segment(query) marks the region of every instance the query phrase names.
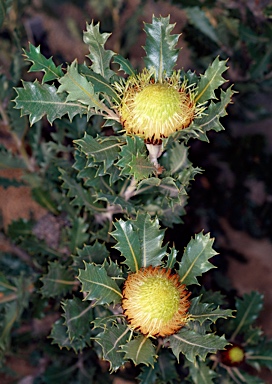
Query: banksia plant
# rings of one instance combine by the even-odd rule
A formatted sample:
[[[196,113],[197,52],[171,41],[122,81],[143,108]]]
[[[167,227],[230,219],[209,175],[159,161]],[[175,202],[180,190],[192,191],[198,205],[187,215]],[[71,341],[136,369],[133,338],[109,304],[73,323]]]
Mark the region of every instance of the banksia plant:
[[[240,363],[242,349],[237,350],[238,340],[224,336],[225,332],[218,326],[224,321],[232,321],[232,310],[220,306],[224,301],[219,293],[209,294],[202,285],[202,276],[213,268],[211,261],[219,257],[213,248],[213,238],[201,232],[193,236],[183,252],[177,250],[164,236],[166,230],[181,222],[191,182],[201,170],[189,162],[187,142],[193,139],[208,141],[207,132],[223,130],[219,119],[226,115],[226,107],[232,101],[233,89],[225,86],[223,74],[227,69],[226,61],[216,57],[203,74],[176,68],[179,35],[171,33],[174,27],[169,17],[153,17],[152,22],[144,26],[146,37],[144,69],[138,73],[126,58],[104,47],[110,35],[99,31],[99,24],[90,23],[82,38],[89,48],[88,62],[80,64],[76,60],[65,66],[56,66],[52,58],[48,59],[42,55],[39,48],[30,44],[23,56],[32,64],[28,72],[44,72],[41,81],[23,82],[22,88],[16,88],[15,108],[20,109],[22,115],[29,115],[31,141],[36,148],[40,146],[37,134],[40,120],[45,117],[53,127],[52,140],[41,147],[41,153],[29,159],[25,180],[32,186],[36,199],[50,210],[59,227],[58,238],[54,246],[43,234],[39,226],[31,227],[31,223],[20,223],[30,238],[22,246],[32,245],[37,255],[40,251],[40,241],[47,241],[45,253],[49,263],[35,266],[38,271],[30,275],[30,284],[37,283],[38,293],[47,304],[54,302],[53,311],[59,305],[63,314],[53,325],[50,337],[52,344],[75,352],[79,357],[74,367],[84,375],[87,370],[94,383],[97,372],[90,369],[89,356],[92,362],[106,360],[109,372],[123,372],[127,369],[135,369],[139,381],[144,383],[179,382],[187,376],[191,382],[199,384],[201,379],[220,379],[221,371],[227,366],[221,351],[235,363]],[[8,230],[16,236],[19,232],[16,223]],[[21,238],[19,234],[15,241],[20,244]],[[169,374],[165,378],[165,372],[170,366]]]

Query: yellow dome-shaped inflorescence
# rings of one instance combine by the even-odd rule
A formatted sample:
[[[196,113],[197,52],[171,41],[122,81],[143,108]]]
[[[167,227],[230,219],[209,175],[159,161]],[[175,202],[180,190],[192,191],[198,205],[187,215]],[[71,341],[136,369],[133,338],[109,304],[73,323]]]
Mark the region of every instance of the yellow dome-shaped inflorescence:
[[[197,114],[197,109],[194,102],[194,96],[184,84],[180,82],[178,72],[173,74],[170,78],[166,78],[161,82],[155,82],[151,72],[145,70],[138,75],[130,76],[123,87],[119,85],[117,89],[120,94],[121,100],[118,109],[122,125],[128,134],[134,134],[144,138],[147,143],[156,144],[160,143],[161,139],[169,136],[170,134],[183,129],[189,126]]]
[[[188,298],[191,294],[186,289],[185,285],[180,284],[178,274],[171,274],[171,270],[163,268],[149,266],[129,275],[124,285],[123,294],[122,307],[129,323],[133,329],[138,330],[143,334],[149,336],[165,336],[173,334],[178,331],[181,327],[185,325],[188,318],[188,311],[190,304]]]

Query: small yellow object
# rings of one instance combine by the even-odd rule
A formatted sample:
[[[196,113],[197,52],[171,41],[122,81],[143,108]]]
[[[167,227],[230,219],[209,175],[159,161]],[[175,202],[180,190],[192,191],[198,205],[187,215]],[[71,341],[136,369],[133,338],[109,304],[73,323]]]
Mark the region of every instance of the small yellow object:
[[[243,361],[244,359],[244,353],[243,349],[238,346],[235,346],[229,349],[229,359],[231,363],[239,363]]]
[[[124,285],[122,307],[129,323],[133,329],[138,330],[143,334],[149,336],[163,336],[171,335],[178,331],[181,327],[185,325],[188,318],[188,311],[190,304],[188,298],[191,294],[186,289],[185,285],[180,284],[178,274],[172,274],[170,269],[149,266],[129,275]]]
[[[130,76],[124,84],[115,84],[117,90],[120,94],[121,100],[118,109],[122,125],[128,134],[134,134],[140,136],[149,144],[160,144],[162,138],[165,138],[176,131],[181,130],[189,126],[193,120],[201,111],[196,107],[193,94],[184,82],[180,82],[180,76],[179,72],[174,72],[171,77],[163,79],[161,82],[155,82],[152,71],[144,70],[140,74]]]

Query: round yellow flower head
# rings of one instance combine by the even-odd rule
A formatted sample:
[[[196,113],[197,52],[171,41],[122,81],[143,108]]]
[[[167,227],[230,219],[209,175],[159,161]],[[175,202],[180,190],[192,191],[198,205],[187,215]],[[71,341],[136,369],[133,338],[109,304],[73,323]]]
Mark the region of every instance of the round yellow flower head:
[[[122,125],[128,134],[134,134],[144,138],[146,143],[155,144],[160,144],[162,138],[167,138],[170,134],[183,129],[190,125],[197,113],[193,95],[188,88],[185,83],[181,83],[179,72],[174,72],[171,77],[163,79],[161,82],[155,82],[153,72],[145,70],[139,74],[130,76],[124,85],[116,85],[118,91],[121,97],[121,101],[118,108]]]
[[[130,325],[133,329],[138,330],[143,334],[149,336],[163,336],[171,335],[178,331],[181,327],[185,325],[188,318],[187,312],[190,305],[188,298],[191,294],[186,289],[185,285],[180,284],[178,274],[171,274],[171,270],[163,268],[149,266],[129,275],[124,285],[122,307]]]

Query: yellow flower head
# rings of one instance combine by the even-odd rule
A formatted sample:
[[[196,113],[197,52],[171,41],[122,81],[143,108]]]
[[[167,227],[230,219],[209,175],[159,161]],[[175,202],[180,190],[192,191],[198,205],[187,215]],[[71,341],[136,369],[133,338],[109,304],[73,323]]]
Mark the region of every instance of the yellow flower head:
[[[178,331],[181,327],[185,325],[188,318],[187,312],[190,305],[188,298],[191,294],[186,289],[185,285],[180,284],[178,274],[171,274],[171,270],[163,268],[149,266],[129,275],[124,285],[122,307],[130,325],[133,329],[138,330],[143,334],[149,336],[165,336],[173,334]]]
[[[194,100],[194,96],[185,83],[180,82],[180,76],[179,72],[174,72],[171,77],[163,79],[162,82],[155,82],[153,72],[145,70],[139,74],[130,76],[124,84],[116,84],[117,91],[120,93],[121,101],[118,107],[122,125],[128,134],[134,134],[143,137],[147,143],[154,144],[159,144],[162,138],[167,138],[170,134],[183,129],[189,126],[198,113]]]

